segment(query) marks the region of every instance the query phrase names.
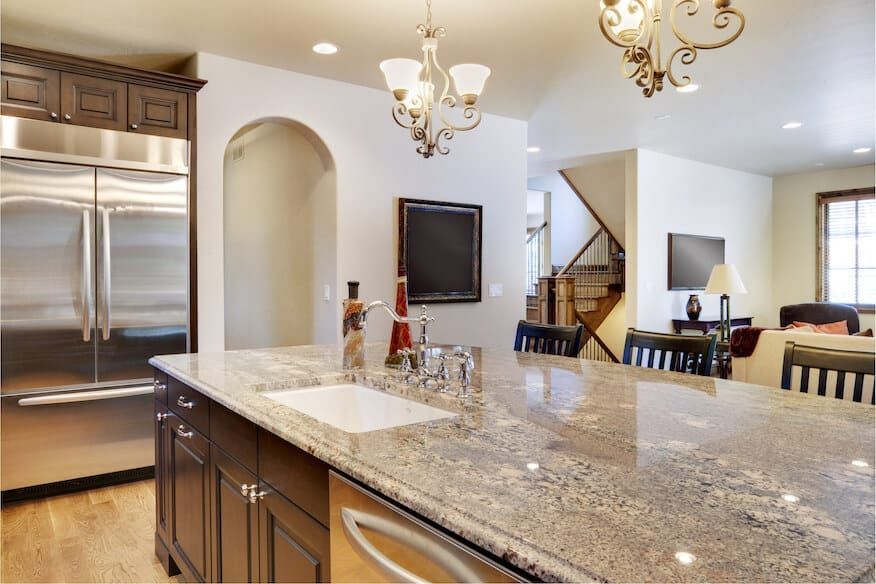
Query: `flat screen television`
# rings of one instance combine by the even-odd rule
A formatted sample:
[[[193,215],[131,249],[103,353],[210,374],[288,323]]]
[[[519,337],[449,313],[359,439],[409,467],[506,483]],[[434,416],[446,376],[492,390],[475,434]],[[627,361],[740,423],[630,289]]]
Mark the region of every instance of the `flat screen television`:
[[[668,237],[669,260],[668,267],[668,290],[704,290],[714,265],[725,263],[725,242],[724,238],[670,233]]]
[[[412,303],[460,302],[479,302],[481,298],[481,270],[482,206],[400,198],[399,203],[399,229],[400,257],[406,270],[408,285],[408,300]]]

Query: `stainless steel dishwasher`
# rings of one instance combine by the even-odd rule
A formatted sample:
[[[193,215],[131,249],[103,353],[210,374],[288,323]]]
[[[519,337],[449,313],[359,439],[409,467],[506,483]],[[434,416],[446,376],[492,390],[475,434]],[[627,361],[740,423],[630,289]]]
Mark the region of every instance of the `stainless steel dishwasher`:
[[[521,580],[484,556],[456,541],[379,496],[370,492],[335,473],[330,472],[331,573],[333,582],[398,582],[415,583],[438,582],[517,582]]]

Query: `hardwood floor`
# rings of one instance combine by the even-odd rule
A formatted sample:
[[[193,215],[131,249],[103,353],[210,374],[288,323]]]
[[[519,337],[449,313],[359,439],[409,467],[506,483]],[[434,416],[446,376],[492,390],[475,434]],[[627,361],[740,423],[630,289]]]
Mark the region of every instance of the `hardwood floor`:
[[[7,504],[0,513],[2,528],[2,549],[0,553],[0,567],[3,582],[176,582],[177,578],[168,578],[154,554],[154,480],[143,481],[43,499]]]

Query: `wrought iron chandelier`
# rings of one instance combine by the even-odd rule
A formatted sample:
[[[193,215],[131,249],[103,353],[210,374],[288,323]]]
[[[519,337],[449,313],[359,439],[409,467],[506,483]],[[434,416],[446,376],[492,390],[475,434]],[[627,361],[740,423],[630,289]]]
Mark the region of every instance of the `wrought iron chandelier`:
[[[677,77],[672,68],[679,62],[684,66],[690,65],[696,60],[699,50],[716,49],[730,44],[739,37],[745,26],[745,18],[741,11],[731,6],[732,0],[711,0],[716,11],[712,19],[712,27],[722,31],[735,22],[732,34],[723,40],[715,42],[697,42],[678,29],[675,13],[684,9],[688,17],[696,16],[700,8],[700,0],[673,0],[669,15],[672,32],[682,45],[671,52],[664,67],[662,63],[660,30],[662,18],[661,11],[663,0],[601,0],[600,28],[604,36],[612,43],[625,49],[621,62],[621,71],[626,78],[633,79],[637,86],[641,87],[645,96],[650,98],[664,87],[664,77],[681,91],[697,88],[688,75]]]
[[[438,38],[446,35],[445,27],[432,27],[431,0],[426,0],[426,24],[417,26],[417,32],[422,35],[422,62],[413,59],[397,58],[384,61],[379,65],[385,76],[387,85],[392,92],[396,101],[392,110],[393,120],[402,127],[410,130],[411,138],[419,144],[416,151],[426,158],[430,158],[436,152],[445,156],[450,149],[442,143],[452,139],[455,132],[472,130],[481,122],[481,113],[476,104],[491,70],[487,66],[476,64],[460,64],[449,68],[449,77],[437,61]],[[464,122],[457,126],[449,120],[448,115],[457,108],[458,101],[455,95],[450,94],[450,78],[462,103],[461,117]],[[443,85],[440,94],[436,100],[433,73]],[[439,121],[442,127],[435,127]]]

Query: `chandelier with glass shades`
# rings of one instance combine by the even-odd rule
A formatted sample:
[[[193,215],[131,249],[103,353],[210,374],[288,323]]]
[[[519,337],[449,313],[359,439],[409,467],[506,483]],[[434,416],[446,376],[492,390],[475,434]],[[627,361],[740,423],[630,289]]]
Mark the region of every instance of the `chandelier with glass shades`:
[[[445,156],[450,149],[443,143],[453,138],[455,132],[472,130],[481,122],[481,113],[476,104],[491,70],[487,67],[477,64],[460,64],[449,68],[449,74],[442,69],[437,60],[438,38],[446,35],[445,27],[432,27],[431,0],[426,0],[426,24],[417,26],[417,32],[422,35],[422,61],[403,58],[388,59],[380,63],[386,82],[396,101],[392,110],[393,119],[402,127],[410,130],[411,138],[419,144],[416,151],[428,159],[437,152]],[[461,113],[458,107],[458,97],[450,93],[451,77],[461,103]],[[433,80],[433,74],[436,81],[442,83],[441,93],[436,97],[436,86]],[[452,122],[448,117],[455,112],[460,121],[459,125]]]
[[[681,92],[692,91],[698,88],[687,74],[679,78],[672,68],[677,64],[690,65],[696,60],[699,50],[716,49],[730,44],[739,37],[745,27],[745,17],[738,9],[731,7],[732,0],[710,0],[716,11],[711,20],[712,26],[720,31],[730,28],[731,34],[722,40],[714,42],[697,42],[679,30],[675,15],[683,10],[689,18],[695,16],[700,8],[700,0],[673,0],[669,15],[672,32],[682,44],[670,53],[664,67],[662,63],[661,30],[661,11],[663,0],[601,0],[599,26],[604,36],[612,43],[625,49],[621,62],[621,71],[626,78],[633,79],[647,98],[664,88],[664,77]]]

